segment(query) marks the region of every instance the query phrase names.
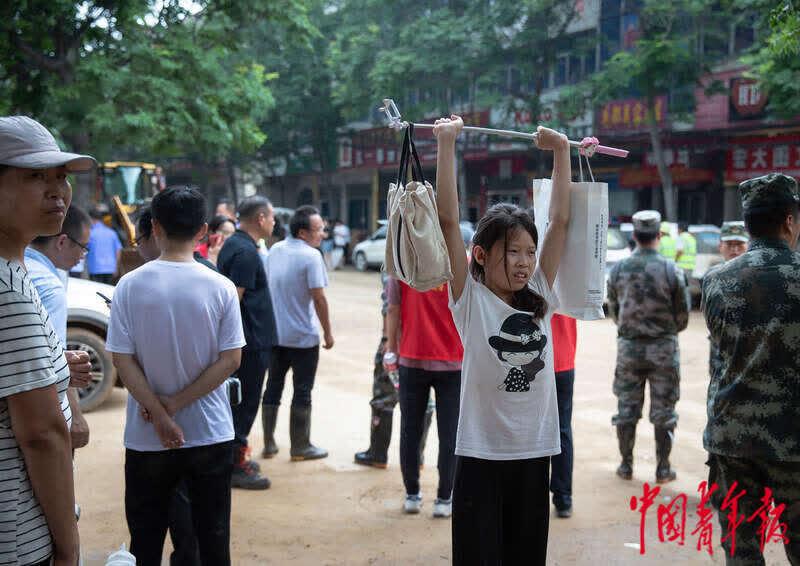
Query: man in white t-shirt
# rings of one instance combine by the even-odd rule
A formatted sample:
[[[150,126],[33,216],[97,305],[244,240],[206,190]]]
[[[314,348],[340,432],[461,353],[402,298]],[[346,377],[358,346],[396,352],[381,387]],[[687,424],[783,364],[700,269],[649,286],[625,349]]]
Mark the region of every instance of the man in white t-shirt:
[[[129,393],[125,433],[126,516],[131,537],[131,550],[140,565],[160,564],[168,519],[168,509],[175,486],[183,479],[188,487],[201,557],[209,564],[230,565],[230,523],[233,422],[225,381],[238,367],[245,342],[236,288],[229,280],[195,261],[192,250],[205,233],[205,198],[194,189],[183,187],[166,190],[155,196],[151,204],[153,232],[162,252],[159,258],[122,277],[115,291],[106,348],[113,353],[114,362]]]
[[[262,405],[262,419],[265,441],[264,457],[273,457],[279,449],[274,440],[274,432],[286,375],[291,367],[293,376],[293,395],[290,414],[291,459],[295,461],[327,458],[327,451],[310,444],[311,411],[311,395],[318,365],[320,340],[319,325],[323,329],[325,350],[332,348],[334,343],[330,323],[328,305],[324,292],[328,284],[327,271],[319,247],[324,236],[324,224],[318,211],[312,206],[302,206],[296,210],[290,222],[291,236],[273,246],[267,261],[267,276],[274,307],[277,332],[277,345],[273,347],[269,372]]]

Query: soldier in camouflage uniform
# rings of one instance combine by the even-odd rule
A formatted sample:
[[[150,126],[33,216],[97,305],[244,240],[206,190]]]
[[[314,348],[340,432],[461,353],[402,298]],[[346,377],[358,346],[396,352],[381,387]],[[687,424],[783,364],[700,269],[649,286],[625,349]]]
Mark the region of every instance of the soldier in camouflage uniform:
[[[734,482],[738,483],[733,496],[743,489],[747,491],[738,502],[738,512],[745,520],[757,514],[767,487],[771,490],[776,505],[785,504],[786,508],[778,520],[788,525],[786,553],[791,564],[800,564],[800,372],[800,255],[795,250],[799,233],[797,182],[792,178],[776,173],[746,181],[740,185],[745,222],[752,238],[748,252],[717,268],[705,278],[703,285],[703,309],[713,346],[719,351],[719,359],[712,369],[707,402],[708,421],[703,443],[709,454],[709,484],[719,484],[710,501],[719,509]],[[727,564],[764,564],[758,530],[763,521],[757,517],[750,521],[743,521],[736,530],[735,556],[731,557],[731,538],[724,540]],[[726,530],[728,510],[720,510],[720,522]]]
[[[710,265],[705,275],[706,278],[718,267],[735,258],[743,254],[746,250],[750,239],[743,221],[731,221],[729,222],[724,222],[721,228],[719,250],[721,255],[721,259]],[[714,375],[715,367],[719,365],[719,354],[712,341],[710,342],[709,353],[709,375]]]
[[[383,334],[374,358],[373,381],[373,396],[370,402],[372,414],[370,432],[370,447],[365,451],[356,453],[354,457],[355,463],[378,468],[386,469],[388,460],[388,449],[390,444],[394,409],[399,400],[397,385],[383,366],[383,358],[387,342],[386,331],[386,317],[388,310],[388,303],[386,289],[388,278],[386,273],[382,271],[382,298]],[[434,407],[433,400],[429,399],[423,426],[423,433],[420,449],[420,463],[423,464],[423,454],[429,429],[431,424]]]
[[[649,381],[651,403],[649,417],[655,428],[657,462],[656,481],[660,484],[674,480],[676,476],[669,463],[674,431],[678,418],[675,405],[679,398],[679,362],[678,333],[688,325],[689,303],[685,274],[675,263],[659,254],[661,216],[657,211],[640,211],[633,216],[634,236],[637,246],[632,256],[616,264],[611,270],[608,280],[608,311],[618,327],[618,345],[617,362],[613,390],[618,399],[618,413],[611,419],[616,428],[622,460],[616,474],[624,479],[631,479],[636,426],[642,412],[645,382]]]

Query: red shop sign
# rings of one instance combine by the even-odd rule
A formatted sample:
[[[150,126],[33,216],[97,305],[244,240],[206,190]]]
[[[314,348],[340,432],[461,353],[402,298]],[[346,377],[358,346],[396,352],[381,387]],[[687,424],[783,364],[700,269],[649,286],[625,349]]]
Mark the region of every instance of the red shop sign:
[[[643,131],[647,129],[646,116],[646,105],[643,100],[633,99],[608,102],[598,112],[597,121],[599,132],[630,132]],[[665,96],[660,96],[655,99],[653,110],[657,124],[661,125],[666,121],[667,105],[667,100]]]
[[[744,117],[757,115],[762,112],[767,102],[767,98],[755,80],[749,79],[734,79],[731,83],[731,102],[740,116]]]
[[[800,135],[768,138],[750,138],[733,141],[727,155],[726,182],[738,183],[748,179],[772,172],[782,172],[788,175],[800,178]]]

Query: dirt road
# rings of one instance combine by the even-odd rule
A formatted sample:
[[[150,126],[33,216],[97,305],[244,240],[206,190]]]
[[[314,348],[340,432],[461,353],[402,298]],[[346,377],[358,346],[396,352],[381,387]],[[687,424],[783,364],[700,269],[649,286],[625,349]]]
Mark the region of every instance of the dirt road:
[[[352,464],[353,453],[368,445],[372,358],[380,336],[380,275],[345,271],[332,274],[329,292],[336,347],[322,353],[314,396],[312,440],[332,453],[328,460],[300,463],[288,462],[288,410],[281,411],[276,437],[282,450],[274,460],[260,462],[274,484],[267,492],[233,491],[232,550],[235,564],[359,565],[364,564],[448,564],[450,560],[450,521],[430,518],[437,474],[435,467],[437,445],[434,426],[428,444],[422,482],[426,504],[420,516],[404,516],[400,511],[404,494],[399,468],[398,443],[399,417],[397,413],[388,471],[364,469]],[[698,502],[698,483],[707,478],[701,438],[705,420],[708,348],[702,317],[694,312],[688,330],[681,334],[682,375],[679,426],[672,461],[679,479],[664,489],[647,516],[645,555],[639,554],[639,513],[629,509],[629,498],[642,495],[642,483],[654,481],[655,453],[652,426],[644,419],[638,429],[633,482],[624,482],[613,475],[618,462],[615,433],[609,422],[616,405],[611,389],[615,356],[615,328],[610,320],[580,324],[573,421],[575,439],[574,514],[570,520],[551,519],[548,563],[600,565],[621,564],[724,564],[719,540],[721,532],[715,517],[713,524],[715,545],[713,558],[696,550],[697,536],[691,534],[697,520],[694,510]],[[105,406],[87,416],[91,429],[91,444],[77,454],[77,496],[83,512],[80,524],[84,562],[87,566],[102,564],[109,552],[128,540],[123,501],[124,487],[122,438],[126,392],[118,389]],[[656,524],[656,505],[682,492],[689,497],[685,544],[659,543]],[[787,564],[782,548],[769,546],[767,564]],[[262,439],[259,418],[250,438],[255,452],[261,453]],[[284,400],[288,402],[291,387],[288,380]]]

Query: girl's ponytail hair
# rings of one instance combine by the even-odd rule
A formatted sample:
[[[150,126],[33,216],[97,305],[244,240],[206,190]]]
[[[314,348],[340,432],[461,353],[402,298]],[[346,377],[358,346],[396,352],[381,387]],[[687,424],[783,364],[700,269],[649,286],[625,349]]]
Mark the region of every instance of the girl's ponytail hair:
[[[504,270],[509,236],[518,230],[525,230],[531,235],[538,252],[538,233],[532,217],[526,211],[512,204],[500,203],[491,207],[478,223],[473,239],[473,245],[479,246],[488,252],[497,241],[503,241],[504,257]],[[544,317],[547,305],[543,297],[526,286],[513,294],[511,306],[518,310],[532,313],[535,318],[540,319]],[[471,276],[480,283],[485,283],[485,276],[484,267],[473,259],[469,266]]]

